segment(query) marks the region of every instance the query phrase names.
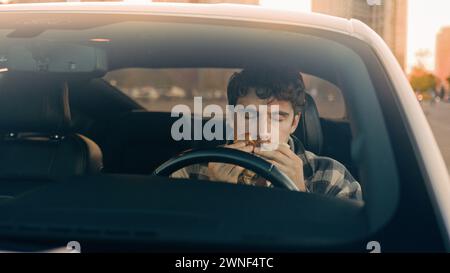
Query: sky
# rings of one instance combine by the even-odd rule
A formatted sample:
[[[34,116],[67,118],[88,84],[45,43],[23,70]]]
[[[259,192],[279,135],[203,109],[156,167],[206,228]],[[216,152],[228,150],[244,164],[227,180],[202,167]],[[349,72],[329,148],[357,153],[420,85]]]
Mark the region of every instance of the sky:
[[[430,53],[429,57],[425,60],[426,67],[430,70],[434,70],[435,61],[434,60],[436,36],[440,29],[445,26],[450,26],[450,0],[408,0],[408,27],[407,50],[407,65],[410,69],[416,62],[416,52],[420,50],[428,50]],[[260,4],[264,6],[294,10],[309,11],[311,10],[311,0],[260,0]],[[386,2],[391,0],[382,0]]]
[[[427,69],[434,70],[434,56],[436,43],[436,35],[443,26],[450,26],[450,0],[409,0],[408,37],[408,66],[415,64],[415,52],[421,49],[427,49],[431,52],[431,56],[426,63]]]

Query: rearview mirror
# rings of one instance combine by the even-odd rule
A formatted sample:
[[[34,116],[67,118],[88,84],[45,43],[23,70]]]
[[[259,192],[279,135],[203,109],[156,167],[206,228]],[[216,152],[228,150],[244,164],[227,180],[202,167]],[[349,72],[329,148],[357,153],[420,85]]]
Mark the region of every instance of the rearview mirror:
[[[13,45],[9,45],[8,47],[0,48],[0,68],[7,71],[16,72],[57,73],[80,73],[84,74],[88,73],[103,74],[107,72],[107,59],[105,51],[98,48],[79,45],[56,43],[42,43],[23,46]]]

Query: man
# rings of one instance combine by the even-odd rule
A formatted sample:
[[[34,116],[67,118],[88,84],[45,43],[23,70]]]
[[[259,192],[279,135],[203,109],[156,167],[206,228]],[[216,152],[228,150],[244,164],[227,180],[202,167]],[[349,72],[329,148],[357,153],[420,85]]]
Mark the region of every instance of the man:
[[[318,156],[304,149],[302,143],[292,135],[298,126],[301,116],[301,111],[305,101],[305,87],[301,74],[291,69],[246,69],[233,75],[229,82],[227,92],[229,105],[241,105],[245,107],[251,105],[255,106],[266,105],[269,110],[271,106],[278,106],[278,112],[267,111],[268,118],[267,122],[277,121],[279,141],[278,149],[272,150],[264,150],[253,145],[249,145],[247,141],[240,140],[224,145],[226,147],[256,154],[275,165],[278,169],[285,173],[297,186],[300,191],[320,194],[342,198],[358,200],[362,200],[361,188],[359,184],[342,164],[330,158]],[[231,183],[243,183],[258,186],[272,186],[270,182],[263,179],[239,166],[221,163],[208,163],[208,166],[194,165],[174,173],[171,177],[189,177],[204,178],[214,181],[227,181]]]

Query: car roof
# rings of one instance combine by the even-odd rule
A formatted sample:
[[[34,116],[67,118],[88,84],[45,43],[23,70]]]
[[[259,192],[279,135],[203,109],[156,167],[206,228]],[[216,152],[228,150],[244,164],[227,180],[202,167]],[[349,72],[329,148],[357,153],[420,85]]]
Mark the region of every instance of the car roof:
[[[309,12],[294,11],[264,7],[253,5],[231,4],[201,4],[179,3],[151,3],[109,2],[63,2],[61,3],[48,3],[16,4],[0,5],[0,13],[10,12],[43,13],[82,13],[119,14],[141,14],[158,15],[190,17],[233,20],[240,21],[248,21],[295,25],[323,29],[353,35],[353,19],[350,20],[338,17]]]

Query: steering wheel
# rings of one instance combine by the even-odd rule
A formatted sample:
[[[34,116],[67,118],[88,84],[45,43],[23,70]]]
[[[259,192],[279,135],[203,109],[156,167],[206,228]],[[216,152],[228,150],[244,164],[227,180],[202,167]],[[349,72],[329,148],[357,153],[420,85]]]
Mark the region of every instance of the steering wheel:
[[[222,147],[216,147],[218,148],[191,150],[189,150],[180,154],[160,165],[153,173],[153,175],[164,176],[168,176],[174,172],[190,165],[199,163],[210,162],[226,163],[240,166],[245,168],[258,174],[265,179],[271,182],[273,186],[293,190],[298,190],[298,188],[292,180],[275,166],[263,159],[255,155],[234,149]]]

